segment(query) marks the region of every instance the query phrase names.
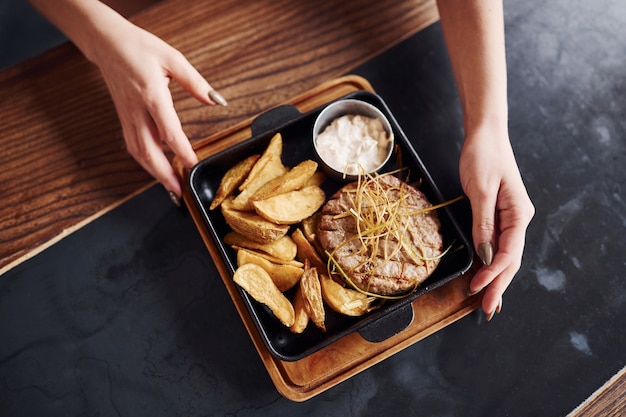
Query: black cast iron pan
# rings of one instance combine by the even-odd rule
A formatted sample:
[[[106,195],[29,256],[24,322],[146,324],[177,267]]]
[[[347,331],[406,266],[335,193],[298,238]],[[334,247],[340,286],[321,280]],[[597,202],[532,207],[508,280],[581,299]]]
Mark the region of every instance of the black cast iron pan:
[[[455,250],[445,255],[431,276],[411,295],[400,300],[388,301],[379,309],[361,317],[356,318],[344,316],[327,309],[326,314],[327,333],[323,333],[311,323],[304,333],[297,335],[292,333],[276,319],[268,308],[252,299],[246,292],[240,289],[242,298],[269,352],[280,360],[295,361],[321,349],[348,334],[358,331],[367,341],[380,342],[398,333],[408,326],[413,320],[412,302],[418,297],[437,288],[468,271],[472,264],[473,256],[472,246],[464,235],[448,209],[444,208],[438,209],[445,246],[453,244]],[[312,130],[316,117],[325,106],[303,114],[295,107],[288,105],[270,110],[256,118],[252,124],[252,138],[199,162],[190,172],[189,181],[192,196],[223,259],[231,274],[236,270],[236,252],[223,243],[222,237],[230,231],[219,210],[208,210],[223,174],[236,163],[253,153],[262,153],[273,136],[280,131],[283,139],[283,163],[289,168],[306,159],[315,158],[312,142]],[[342,97],[363,100],[379,108],[391,123],[403,166],[408,167],[411,180],[422,179],[421,189],[434,205],[444,200],[424,165],[381,97],[368,91],[358,91]],[[328,179],[323,186],[328,197],[345,184]],[[397,168],[397,155],[393,155],[382,172],[392,171]]]

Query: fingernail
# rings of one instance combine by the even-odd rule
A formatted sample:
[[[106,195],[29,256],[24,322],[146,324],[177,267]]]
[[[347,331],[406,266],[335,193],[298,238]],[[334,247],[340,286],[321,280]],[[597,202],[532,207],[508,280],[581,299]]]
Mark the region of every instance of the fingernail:
[[[218,104],[223,106],[227,106],[228,104],[224,97],[217,91],[213,89],[209,91],[208,95],[210,99]]]
[[[492,262],[493,258],[493,247],[491,243],[489,242],[483,242],[479,244],[478,249],[478,255],[485,266],[489,266]]]
[[[168,191],[169,196],[172,203],[179,207],[181,206],[180,198],[173,192],[172,191]]]
[[[475,295],[479,293],[482,289],[478,289],[476,290],[472,290],[474,291],[470,290],[468,293],[468,297],[469,295],[470,297]]]
[[[502,298],[501,296],[497,305],[494,309],[494,310],[487,314],[486,318],[487,322],[491,321],[495,314],[499,314],[501,312],[502,306]]]

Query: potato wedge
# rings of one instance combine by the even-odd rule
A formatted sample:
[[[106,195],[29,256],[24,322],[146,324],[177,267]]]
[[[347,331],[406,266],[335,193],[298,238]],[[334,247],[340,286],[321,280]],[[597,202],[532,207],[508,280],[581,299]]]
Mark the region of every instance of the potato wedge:
[[[281,292],[285,292],[295,286],[299,281],[303,272],[303,268],[296,267],[290,265],[273,263],[251,251],[244,249],[237,250],[237,264],[240,267],[246,264],[252,263],[262,267],[270,276],[275,285]]]
[[[251,172],[248,178],[251,181],[241,191],[235,199],[233,203],[235,208],[239,210],[252,210],[250,197],[257,191],[257,189],[269,181],[284,174],[288,170],[283,164],[279,157],[273,155],[267,160],[261,161],[262,156],[257,163],[262,162],[263,166],[258,172]]]
[[[297,252],[296,259],[305,264],[307,259],[313,267],[317,268],[318,271],[327,271],[327,266],[326,264],[313,245],[306,238],[301,228],[296,228],[291,235],[291,237],[297,246]]]
[[[260,171],[264,169],[269,160],[273,159],[282,160],[282,151],[283,145],[281,133],[278,133],[273,136],[264,152],[253,167],[248,176],[239,188],[241,192],[248,187],[251,182],[255,181]]]
[[[233,246],[262,251],[284,262],[295,259],[297,252],[297,246],[290,236],[285,236],[267,243],[262,243],[252,240],[241,234],[233,231],[226,234],[223,239],[226,244]]]
[[[309,262],[305,262],[305,266],[304,271],[300,280],[300,288],[302,292],[302,296],[305,310],[313,323],[321,330],[325,332],[326,331],[325,322],[325,313],[323,300],[321,290],[321,286],[316,268],[310,266]]]
[[[318,211],[308,218],[302,220],[301,225],[302,231],[305,237],[316,250],[318,254],[324,254],[324,250],[317,238],[317,229],[319,220],[321,213],[318,209]],[[323,269],[324,272],[327,269]]]
[[[281,265],[287,265],[298,268],[304,268],[304,263],[294,259],[286,261],[280,259],[268,254],[264,252],[256,251],[252,249],[243,248],[236,245],[231,245],[231,248],[236,252],[243,249],[253,252],[258,256],[271,262]]]
[[[292,304],[275,285],[267,272],[261,267],[255,264],[247,264],[238,267],[233,276],[234,281],[240,286],[252,297],[257,301],[266,305],[281,322],[286,326],[291,327],[295,321],[295,312]]]
[[[300,163],[282,175],[267,182],[259,188],[257,190],[250,198],[251,201],[263,200],[277,195],[303,188],[316,171],[318,166],[317,162],[310,160],[305,160]]]
[[[216,208],[240,186],[249,174],[252,168],[260,157],[260,154],[255,154],[248,157],[236,164],[225,173],[216,192],[215,196],[210,206],[210,210],[214,210]]]
[[[305,185],[305,186],[314,185],[320,186],[324,183],[326,179],[326,175],[321,171],[316,171],[309,179]]]
[[[252,205],[255,211],[261,216],[270,221],[280,224],[295,224],[310,216],[318,210],[325,203],[325,193],[319,186],[309,186],[298,190],[292,191],[274,196],[263,200],[253,201]]]
[[[282,157],[283,147],[283,142],[281,133],[279,132],[274,135],[270,140],[266,149],[264,153],[268,155],[272,155]]]
[[[306,311],[303,297],[301,287],[297,286],[293,301],[293,305],[295,313],[295,319],[294,324],[290,327],[290,331],[295,334],[301,334],[305,330],[308,325],[309,321],[309,317]]]
[[[313,244],[316,242],[317,227],[320,215],[319,211],[307,218],[302,220],[301,225],[302,231],[307,240]]]
[[[248,212],[232,209],[230,204],[226,204],[230,200],[225,200],[221,206],[221,210],[224,217],[225,221],[233,230],[250,239],[262,243],[268,243],[276,240],[286,235],[289,230],[289,225],[279,225],[272,222],[268,221],[254,212]]]
[[[358,291],[344,287],[325,274],[320,274],[319,276],[323,300],[333,310],[339,313],[350,316],[360,316],[370,311],[374,298],[366,295]]]

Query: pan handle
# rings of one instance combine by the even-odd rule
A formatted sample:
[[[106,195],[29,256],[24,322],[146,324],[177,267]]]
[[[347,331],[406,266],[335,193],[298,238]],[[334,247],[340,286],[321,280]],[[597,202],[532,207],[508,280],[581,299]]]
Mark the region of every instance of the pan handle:
[[[271,109],[257,116],[252,122],[251,126],[252,136],[257,136],[276,129],[302,115],[302,113],[293,105],[286,104]]]
[[[364,339],[370,342],[375,343],[381,342],[399,333],[406,328],[412,323],[414,316],[413,308],[411,303],[409,303],[396,310],[382,316],[378,319],[360,329],[358,332]]]

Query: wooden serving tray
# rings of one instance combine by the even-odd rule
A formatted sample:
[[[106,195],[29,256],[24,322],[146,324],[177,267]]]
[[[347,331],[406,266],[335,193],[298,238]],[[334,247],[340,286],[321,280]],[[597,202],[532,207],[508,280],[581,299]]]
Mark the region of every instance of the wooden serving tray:
[[[473,270],[418,298],[412,304],[414,314],[413,321],[402,331],[378,343],[366,341],[359,333],[351,333],[328,346],[302,359],[291,362],[279,360],[269,353],[252,320],[200,214],[196,208],[187,183],[188,171],[182,167],[180,161],[175,158],[173,164],[183,184],[183,198],[246,328],[277,390],[285,397],[294,401],[304,401],[319,394],[450,324],[478,308],[482,294],[468,296],[470,279],[473,274]],[[287,103],[296,106],[303,114],[347,94],[360,90],[374,91],[372,87],[363,77],[350,75],[329,81],[291,100]],[[201,160],[251,137],[252,119],[197,142],[193,146]]]

